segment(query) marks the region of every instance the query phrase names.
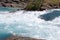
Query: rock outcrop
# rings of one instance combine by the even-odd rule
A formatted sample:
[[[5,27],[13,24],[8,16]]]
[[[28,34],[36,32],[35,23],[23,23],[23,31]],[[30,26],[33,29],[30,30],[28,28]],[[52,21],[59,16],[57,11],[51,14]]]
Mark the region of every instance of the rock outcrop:
[[[27,2],[27,0],[0,0],[0,7],[11,7],[15,8],[13,7],[20,8],[24,8],[26,6]]]
[[[41,8],[44,9],[60,9],[60,0],[44,0],[44,3],[43,3]]]

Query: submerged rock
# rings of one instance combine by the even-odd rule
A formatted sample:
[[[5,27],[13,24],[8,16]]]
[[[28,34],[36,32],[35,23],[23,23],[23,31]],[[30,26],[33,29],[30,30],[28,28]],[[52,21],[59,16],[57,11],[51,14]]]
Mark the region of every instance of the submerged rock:
[[[52,11],[54,12],[50,12],[46,14],[41,15],[37,18],[39,18],[43,19],[47,21],[51,21],[51,20],[55,19],[55,18],[60,16],[60,11]]]

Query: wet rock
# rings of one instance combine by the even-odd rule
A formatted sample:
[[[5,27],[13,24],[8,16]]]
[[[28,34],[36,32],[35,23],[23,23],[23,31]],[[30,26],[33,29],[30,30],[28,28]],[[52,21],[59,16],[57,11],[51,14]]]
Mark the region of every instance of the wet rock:
[[[5,2],[7,0],[0,0],[0,2]]]
[[[2,3],[0,4],[4,7],[6,7],[5,3]]]
[[[20,2],[20,0],[12,0],[12,1],[17,3],[18,5]]]

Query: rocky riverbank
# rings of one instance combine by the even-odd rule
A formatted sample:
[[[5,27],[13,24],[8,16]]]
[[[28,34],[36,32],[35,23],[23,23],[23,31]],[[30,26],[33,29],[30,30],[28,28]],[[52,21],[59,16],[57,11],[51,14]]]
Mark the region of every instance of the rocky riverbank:
[[[23,8],[24,9],[27,3],[27,0],[0,0],[0,7],[8,7],[19,8]]]
[[[10,36],[12,37],[5,39],[8,40],[46,40],[44,39],[39,39],[27,37],[17,36]]]
[[[11,7],[16,8],[14,7],[21,8],[27,10],[40,10],[40,11],[48,9],[55,9],[60,8],[60,0],[36,0],[38,1],[34,0],[0,0],[0,7]]]

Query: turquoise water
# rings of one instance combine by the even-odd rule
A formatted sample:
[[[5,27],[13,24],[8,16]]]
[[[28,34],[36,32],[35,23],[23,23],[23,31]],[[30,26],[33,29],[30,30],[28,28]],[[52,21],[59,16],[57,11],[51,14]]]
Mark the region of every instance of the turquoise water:
[[[8,32],[9,31],[4,29],[4,27],[7,25],[5,23],[1,23],[0,21],[0,40],[4,40],[9,37],[13,35],[12,34]],[[17,10],[17,8],[13,8],[5,7],[0,7],[0,12],[4,13],[6,11],[10,11]]]
[[[3,32],[5,33],[0,33],[0,40],[5,40],[9,37],[13,35],[9,33],[7,33]]]
[[[11,35],[18,35],[19,36],[19,35],[25,36],[25,37],[42,38],[42,39],[46,39],[46,40],[60,40],[60,16],[59,15],[60,15],[59,11],[60,12],[60,9],[52,9],[52,11],[49,10],[47,11],[46,9],[45,11],[24,11],[25,10],[15,11],[15,12],[9,12],[8,10],[14,10],[9,8],[0,8],[1,12],[0,12],[0,40],[6,40],[6,38],[10,37]],[[49,19],[48,21],[45,21],[44,16],[45,14],[55,15],[51,17],[54,17],[53,20],[50,21]],[[43,17],[43,19],[40,17],[39,16],[43,15],[42,17]],[[4,12],[6,10],[7,13]],[[57,13],[53,11],[57,11]],[[54,13],[56,13],[56,15]],[[58,13],[59,15],[57,15]],[[50,18],[51,16],[49,16]],[[45,17],[46,19],[48,19]],[[3,10],[4,10],[4,11]],[[2,12],[2,13],[1,13]],[[4,13],[4,14],[3,13]],[[51,14],[50,14],[51,13]],[[47,15],[48,16],[48,15]],[[38,17],[39,17],[39,18]]]
[[[14,8],[4,7],[0,7],[0,11],[11,11],[16,10],[21,8]]]

